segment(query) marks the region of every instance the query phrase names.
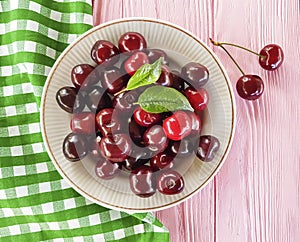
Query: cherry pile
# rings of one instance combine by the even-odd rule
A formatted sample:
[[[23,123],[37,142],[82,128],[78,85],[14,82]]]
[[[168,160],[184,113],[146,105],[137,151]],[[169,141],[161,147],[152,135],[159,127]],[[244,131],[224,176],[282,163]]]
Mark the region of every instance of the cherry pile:
[[[73,86],[65,86],[57,91],[56,98],[58,105],[65,111],[71,114],[70,126],[71,132],[65,138],[63,142],[63,152],[66,159],[74,162],[82,159],[88,155],[95,161],[95,174],[102,179],[111,179],[117,176],[122,170],[129,173],[129,182],[132,192],[141,197],[150,197],[157,191],[167,195],[178,194],[184,190],[184,181],[182,175],[175,170],[176,163],[184,162],[187,157],[194,155],[203,161],[212,161],[220,145],[219,140],[211,135],[201,135],[202,124],[201,115],[206,108],[209,100],[209,95],[204,86],[209,81],[209,72],[207,68],[199,63],[191,62],[182,67],[180,71],[169,68],[170,60],[165,51],[158,49],[148,49],[146,40],[140,33],[128,32],[121,36],[117,46],[107,40],[98,40],[91,48],[91,58],[95,63],[95,67],[88,64],[80,64],[71,69],[71,79]],[[176,89],[186,97],[194,111],[178,110],[171,112],[153,113],[145,111],[137,103],[138,97],[149,87],[144,86],[128,91],[124,91],[129,80],[139,68],[148,63],[153,63],[162,57],[161,73],[157,81],[149,86],[159,85]]]
[[[235,64],[238,68],[242,74],[242,75],[238,80],[236,84],[236,89],[239,96],[244,99],[249,100],[255,100],[259,98],[262,94],[264,90],[264,84],[262,79],[257,75],[250,74],[246,74],[241,68],[232,56],[224,46],[228,45],[242,49],[258,56],[259,58],[259,65],[264,69],[268,71],[273,71],[277,69],[282,65],[284,58],[284,54],[282,49],[279,45],[275,44],[269,44],[263,47],[259,53],[257,53],[249,49],[239,45],[230,43],[222,42],[217,42],[210,38],[210,40],[213,45],[221,47],[225,51]]]

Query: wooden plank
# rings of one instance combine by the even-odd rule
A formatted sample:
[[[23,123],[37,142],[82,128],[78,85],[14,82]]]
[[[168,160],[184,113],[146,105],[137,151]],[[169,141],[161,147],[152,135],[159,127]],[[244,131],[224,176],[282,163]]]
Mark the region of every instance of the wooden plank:
[[[216,182],[217,193],[216,198],[216,229],[217,241],[231,242],[250,241],[300,241],[299,212],[297,212],[300,205],[299,192],[299,180],[300,174],[299,163],[300,159],[298,130],[299,120],[299,107],[297,95],[299,84],[295,77],[300,76],[299,68],[293,68],[293,63],[299,63],[299,44],[294,42],[294,36],[299,36],[299,28],[294,25],[299,22],[299,1],[281,1],[271,0],[261,1],[257,0],[237,1],[220,1],[215,1],[215,39],[222,41],[227,41],[241,44],[255,50],[259,50],[266,44],[275,42],[283,46],[286,58],[284,65],[277,71],[270,73],[260,68],[256,57],[235,49],[229,48],[246,73],[258,73],[265,81],[265,92],[259,101],[251,102],[244,101],[237,97],[237,129],[234,144],[226,163],[217,177]],[[240,74],[233,64],[221,50],[215,50],[228,71],[234,86]]]
[[[155,213],[158,219],[169,229],[172,242],[181,242],[185,241],[194,242],[207,242],[214,241],[214,220],[215,216],[214,211],[215,210],[214,203],[214,186],[212,181],[199,193],[194,196],[190,199],[183,203],[172,208],[160,211]]]
[[[124,17],[123,14],[123,1],[121,0],[112,0],[114,1],[108,0],[94,0],[93,10],[93,14],[94,26],[98,25],[105,22]]]

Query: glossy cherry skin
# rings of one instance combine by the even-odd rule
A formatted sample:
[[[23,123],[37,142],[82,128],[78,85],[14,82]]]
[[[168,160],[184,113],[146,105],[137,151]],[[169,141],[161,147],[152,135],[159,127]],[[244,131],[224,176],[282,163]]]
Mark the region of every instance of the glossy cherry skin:
[[[209,78],[209,72],[207,68],[199,63],[193,62],[191,62],[182,67],[181,72],[182,78],[187,82],[193,87],[197,89],[203,86],[208,82]]]
[[[255,75],[245,75],[241,77],[237,80],[236,87],[237,92],[241,98],[248,100],[255,100],[259,98],[262,94],[264,90],[264,84],[262,80],[259,76]]]
[[[130,136],[134,143],[138,145],[142,144],[143,139],[143,135],[146,129],[146,128],[141,126],[136,123],[134,119],[131,119],[129,123],[129,132]]]
[[[219,140],[215,137],[210,135],[202,135],[204,136],[200,136],[199,145],[196,151],[196,154],[199,159],[206,162],[212,161],[214,157],[216,152],[219,150],[220,144]]]
[[[69,133],[65,138],[63,142],[63,153],[64,155],[68,160],[73,162],[78,161],[86,156],[88,152],[88,148],[87,146],[88,142],[85,135],[77,133]]]
[[[146,130],[143,136],[143,140],[145,145],[146,146],[152,151],[156,153],[156,154],[164,151],[168,145],[168,140],[163,129],[161,125],[154,125]]]
[[[118,95],[114,97],[113,102],[113,107],[121,112],[133,112],[133,111],[136,106],[134,103],[137,102],[139,95],[134,89],[133,91],[131,91],[123,92]]]
[[[173,84],[173,74],[170,69],[167,65],[162,65],[161,68],[161,74],[159,78],[156,82],[157,83],[154,83],[159,85],[171,87]]]
[[[76,88],[66,86],[59,89],[56,94],[56,101],[60,108],[69,113],[77,112],[81,112],[84,108],[85,106],[84,102],[80,101],[77,97],[77,92]]]
[[[173,82],[172,87],[173,87],[179,91],[183,91],[185,87],[184,80],[181,76],[181,73],[175,70],[172,70],[173,78]]]
[[[140,167],[146,164],[147,162],[148,164],[149,159],[137,159],[130,157],[128,158],[126,158],[124,162],[123,161],[122,166],[123,170],[131,172],[132,171],[139,168]]]
[[[123,67],[127,74],[131,75],[130,76],[134,75],[135,72],[143,65],[149,63],[149,61],[148,57],[145,53],[140,51],[135,51],[137,52],[133,52],[129,58],[124,62]]]
[[[260,52],[259,63],[261,67],[267,70],[272,71],[277,69],[280,67],[284,60],[284,53],[282,49],[279,45],[273,44],[268,44],[270,45],[266,45]]]
[[[120,172],[121,171],[120,166],[121,168],[120,163],[114,163],[110,161],[104,159],[100,159],[97,163],[95,167],[95,172],[96,174],[99,178],[107,180],[112,179],[117,176]]]
[[[102,138],[97,132],[96,135],[94,135],[88,143],[89,147],[89,155],[94,161],[98,162],[100,159],[104,159],[104,158],[101,153],[100,149],[99,144]]]
[[[102,72],[101,79],[102,86],[106,89],[108,93],[113,94],[117,93],[125,87],[129,79],[129,76],[122,72],[119,68],[113,66],[109,68],[108,68]]]
[[[158,113],[151,113],[147,112],[140,107],[137,107],[134,112],[133,116],[136,123],[141,126],[145,127],[149,127],[157,123],[161,120],[162,116],[162,115]]]
[[[175,165],[173,163],[174,157],[164,152],[162,152],[157,154],[150,159],[150,166],[154,169],[152,170],[157,171],[163,169],[171,168]]]
[[[103,136],[107,136],[120,132],[122,127],[121,122],[116,114],[113,108],[103,108],[105,109],[101,109],[96,115],[95,121],[98,128],[100,132]]]
[[[93,46],[91,50],[91,57],[98,65],[102,64],[106,66],[115,64],[119,59],[119,49],[112,43],[106,40],[98,40]]]
[[[156,186],[155,177],[152,168],[148,166],[144,165],[132,171],[129,177],[131,191],[138,196],[143,197],[149,197],[155,194],[156,190]]]
[[[125,52],[130,52],[134,50],[141,50],[147,48],[147,44],[145,39],[140,33],[134,32],[127,32],[121,36],[118,42],[118,46],[120,51],[124,53]]]
[[[85,101],[90,110],[95,113],[101,109],[105,108],[109,108],[112,107],[112,102],[106,91],[102,88],[98,86],[93,86],[88,90],[86,94]]]
[[[96,84],[99,80],[95,71],[94,72],[94,67],[88,64],[80,64],[73,67],[73,68],[71,72],[71,80],[74,85],[77,89],[83,88],[87,88],[89,86]]]
[[[134,147],[129,157],[125,159],[125,160],[122,165],[123,165],[124,169],[128,171],[131,171],[136,169],[147,163],[152,156],[152,152],[146,147],[138,147],[137,149],[135,148]]]
[[[209,95],[206,89],[202,88],[196,89],[192,87],[187,87],[184,91],[185,96],[186,96],[194,110],[196,111],[200,111],[206,109],[209,101]]]
[[[201,132],[202,126],[202,122],[199,115],[194,112],[188,111],[186,111],[188,114],[191,120],[192,126],[192,130],[190,136],[199,136]]]
[[[142,93],[148,88],[152,86],[154,86],[154,84],[149,84],[151,85],[142,86],[135,89],[134,88],[135,93],[136,91],[139,96],[141,93]]]
[[[192,122],[189,116],[186,112],[182,111],[175,111],[170,117],[166,118],[163,122],[163,128],[164,132],[168,138],[175,141],[180,140],[184,138],[190,134],[192,130]]]
[[[70,122],[70,127],[73,133],[93,134],[95,133],[95,114],[91,112],[83,112],[81,113],[77,113],[73,114],[73,115]]]
[[[153,63],[160,58],[162,58],[162,64],[164,65],[168,65],[169,63],[168,57],[166,53],[166,52],[162,51],[164,50],[158,49],[147,49],[147,54],[149,58],[149,62],[152,63]]]
[[[99,145],[101,153],[105,158],[113,162],[123,162],[130,154],[132,149],[132,145],[131,140],[129,136],[125,134],[113,134],[113,135],[105,137],[102,138]]]
[[[196,142],[200,140],[196,139],[192,139],[187,137],[179,141],[174,141],[169,143],[168,149],[168,153],[172,156],[181,157],[187,157],[194,153],[196,149],[197,144]]]
[[[164,171],[159,175],[159,176],[157,179],[157,188],[160,193],[167,195],[172,195],[177,194],[183,191],[184,187],[184,181],[181,175],[177,172],[171,169],[168,170]]]

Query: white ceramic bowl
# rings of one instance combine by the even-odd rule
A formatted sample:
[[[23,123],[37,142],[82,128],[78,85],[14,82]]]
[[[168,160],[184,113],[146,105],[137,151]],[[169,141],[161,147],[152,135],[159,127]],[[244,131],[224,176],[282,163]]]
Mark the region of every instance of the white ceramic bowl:
[[[133,212],[153,211],[167,208],[182,202],[203,188],[215,175],[225,160],[231,145],[235,128],[235,101],[231,85],[225,69],[209,47],[191,33],[173,24],[159,20],[140,18],[130,18],[105,23],[94,28],[84,34],[71,44],[60,56],[53,67],[44,88],[41,107],[41,124],[44,141],[48,153],[56,168],[62,176],[77,192],[94,202],[109,208]],[[185,183],[184,191],[176,195],[164,195],[158,192],[149,198],[142,198],[133,194],[129,188],[128,173],[122,173],[112,180],[103,180],[93,175],[95,163],[88,157],[78,162],[70,162],[63,156],[62,145],[64,138],[70,131],[69,123],[71,115],[60,109],[56,102],[56,93],[62,86],[71,86],[70,73],[73,66],[82,63],[95,64],[90,57],[90,51],[93,44],[100,39],[105,39],[117,44],[119,37],[124,33],[129,31],[140,32],[145,38],[149,48],[159,48],[165,50],[170,58],[174,61],[173,65],[178,68],[191,61],[196,61],[206,66],[210,73],[210,80],[205,86],[209,93],[210,100],[203,124],[202,134],[210,134],[218,137],[221,145],[213,161],[205,163],[197,159],[183,161],[178,169],[183,176]]]

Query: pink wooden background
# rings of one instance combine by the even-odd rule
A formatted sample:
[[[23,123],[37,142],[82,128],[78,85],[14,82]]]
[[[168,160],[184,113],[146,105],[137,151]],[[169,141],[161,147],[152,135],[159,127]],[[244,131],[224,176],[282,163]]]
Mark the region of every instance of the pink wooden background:
[[[246,73],[258,73],[265,80],[265,91],[263,95],[258,101],[248,102],[241,99],[237,96],[237,127],[232,149],[224,165],[214,180],[207,185],[203,190],[186,202],[172,208],[156,213],[157,217],[166,225],[170,232],[172,242],[251,242],[255,241],[270,242],[295,242],[300,241],[300,142],[299,138],[300,112],[299,100],[300,90],[300,47],[299,43],[300,29],[300,5],[299,0],[140,0],[94,0],[94,25],[118,18],[137,16],[157,18],[169,21],[186,28],[211,46],[208,38],[212,37],[217,40],[238,43],[258,51],[265,45],[269,43],[278,43],[283,47],[285,54],[285,62],[279,70],[271,73],[260,68],[256,57],[240,50],[229,48]],[[240,75],[238,70],[222,50],[214,46],[214,50],[226,68],[234,87]]]

